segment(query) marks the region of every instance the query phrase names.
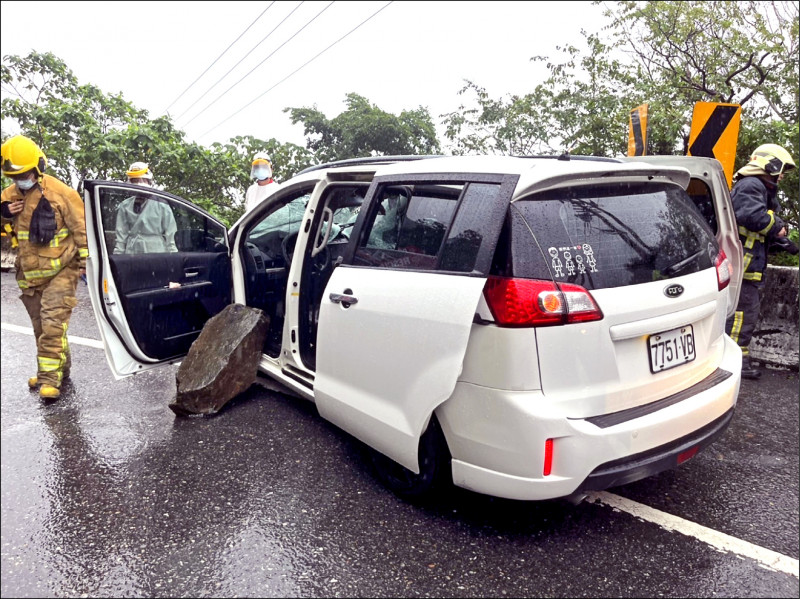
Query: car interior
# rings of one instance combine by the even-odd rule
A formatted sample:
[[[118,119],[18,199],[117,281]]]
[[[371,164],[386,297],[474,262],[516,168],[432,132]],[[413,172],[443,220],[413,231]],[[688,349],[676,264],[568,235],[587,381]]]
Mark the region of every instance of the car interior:
[[[321,209],[317,210],[312,227],[314,242],[309,244],[306,250],[302,272],[299,314],[299,338],[301,350],[301,357],[305,365],[313,371],[316,366],[316,341],[320,306],[326,286],[335,267],[341,263],[349,243],[352,232],[369,185],[365,183],[359,184],[348,183],[331,185],[320,200]]]
[[[242,262],[245,274],[246,305],[263,310],[269,320],[269,326],[263,353],[276,358],[280,353],[285,312],[285,299],[289,272],[294,246],[313,187],[310,189],[302,189],[285,198],[285,202],[267,214],[248,229],[241,246]]]

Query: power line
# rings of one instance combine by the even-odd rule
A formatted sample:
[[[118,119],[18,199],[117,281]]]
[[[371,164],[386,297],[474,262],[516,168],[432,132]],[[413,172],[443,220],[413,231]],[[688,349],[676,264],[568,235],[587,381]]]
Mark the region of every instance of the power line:
[[[237,37],[201,74],[198,78],[193,81],[163,112],[164,114],[195,84],[207,71],[231,48],[269,9],[275,2],[275,0],[273,0],[261,14]]]
[[[293,39],[332,5],[337,0],[333,0],[326,6],[309,21],[263,60],[229,88],[183,125],[183,129],[190,124],[190,123],[199,116],[246,78],[286,44]]]
[[[182,118],[185,114],[201,100],[216,86],[226,77],[248,56],[259,46],[293,14],[304,2],[306,0],[303,0],[279,23],[246,54],[218,80],[212,85],[202,94],[187,108],[178,116],[174,119],[177,121]]]
[[[201,135],[200,139],[223,124],[235,116],[240,112],[251,105],[265,95],[270,91],[291,77],[306,66],[315,60],[324,53],[350,35],[390,5],[395,0],[390,1],[354,28],[337,40],[331,44],[305,63],[244,106],[216,125]]]

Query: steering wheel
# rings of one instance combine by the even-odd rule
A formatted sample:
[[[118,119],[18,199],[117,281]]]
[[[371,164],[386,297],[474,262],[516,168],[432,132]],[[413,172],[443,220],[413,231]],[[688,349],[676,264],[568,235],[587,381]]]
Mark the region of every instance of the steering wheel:
[[[286,236],[282,241],[281,248],[281,252],[285,262],[285,267],[287,271],[290,269],[292,259],[298,235],[298,231],[295,231]]]
[[[281,252],[284,259],[287,272],[290,270],[298,234],[298,232],[293,232],[286,236],[281,243]],[[331,261],[331,254],[329,249],[326,245],[313,259],[312,266],[315,270],[321,272],[327,269]]]

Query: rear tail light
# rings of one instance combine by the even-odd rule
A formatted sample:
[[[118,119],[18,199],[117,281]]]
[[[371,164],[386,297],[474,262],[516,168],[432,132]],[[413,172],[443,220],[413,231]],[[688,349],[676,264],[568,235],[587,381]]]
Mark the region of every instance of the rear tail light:
[[[601,320],[603,315],[590,293],[582,287],[570,284],[556,284],[550,281],[496,277],[490,275],[484,288],[484,295],[488,305],[498,325],[512,327],[537,326],[547,326]]]
[[[731,277],[731,270],[730,263],[724,251],[721,248],[715,262],[715,266],[718,280],[718,288],[720,291],[724,289],[729,285]]]
[[[543,473],[544,476],[549,476],[552,472],[553,450],[553,438],[548,438],[545,442],[544,454]]]

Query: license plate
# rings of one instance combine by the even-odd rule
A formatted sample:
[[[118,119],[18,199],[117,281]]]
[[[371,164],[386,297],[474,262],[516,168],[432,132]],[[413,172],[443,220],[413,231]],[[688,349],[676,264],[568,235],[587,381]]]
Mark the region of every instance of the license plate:
[[[695,359],[695,343],[692,325],[687,325],[683,327],[652,335],[648,339],[648,344],[651,373],[655,373],[672,368],[691,361]]]

